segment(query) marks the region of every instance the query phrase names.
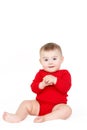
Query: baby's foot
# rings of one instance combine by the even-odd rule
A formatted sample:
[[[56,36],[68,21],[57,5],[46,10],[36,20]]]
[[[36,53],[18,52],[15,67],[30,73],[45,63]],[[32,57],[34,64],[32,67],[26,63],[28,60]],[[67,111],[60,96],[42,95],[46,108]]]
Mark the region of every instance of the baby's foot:
[[[34,120],[35,123],[40,123],[45,121],[44,117],[40,116],[42,117],[36,117]]]
[[[17,115],[5,112],[4,111],[3,118],[4,120],[11,123],[16,123],[20,121],[20,119]]]

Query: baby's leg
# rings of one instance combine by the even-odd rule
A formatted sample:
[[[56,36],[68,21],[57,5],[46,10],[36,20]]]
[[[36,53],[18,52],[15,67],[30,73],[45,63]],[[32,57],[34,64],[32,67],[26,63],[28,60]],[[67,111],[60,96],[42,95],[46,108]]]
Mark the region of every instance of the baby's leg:
[[[70,107],[68,105],[64,104],[60,104],[55,106],[54,107],[51,113],[47,114],[43,116],[38,116],[40,117],[35,118],[34,122],[42,122],[50,120],[61,119],[66,119],[71,115],[72,111]]]
[[[23,120],[29,115],[38,115],[39,111],[39,103],[35,100],[26,100],[28,101],[23,101],[20,105],[18,109],[15,114],[11,114],[11,113],[4,112],[3,117],[4,120],[8,122],[14,123],[19,122]]]

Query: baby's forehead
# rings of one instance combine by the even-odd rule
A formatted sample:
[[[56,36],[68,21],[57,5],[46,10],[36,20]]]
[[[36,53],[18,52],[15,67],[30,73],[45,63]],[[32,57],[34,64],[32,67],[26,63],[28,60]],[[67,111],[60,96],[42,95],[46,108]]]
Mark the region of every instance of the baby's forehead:
[[[57,49],[53,49],[55,50],[42,50],[40,53],[41,56],[50,57],[51,56],[55,56],[56,54],[56,56],[60,54],[60,51]]]

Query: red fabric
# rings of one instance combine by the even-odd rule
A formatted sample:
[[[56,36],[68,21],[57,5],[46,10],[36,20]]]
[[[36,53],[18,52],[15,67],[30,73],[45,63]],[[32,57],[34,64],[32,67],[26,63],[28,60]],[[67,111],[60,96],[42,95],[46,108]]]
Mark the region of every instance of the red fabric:
[[[52,110],[55,105],[56,104],[48,103],[39,102],[40,105],[39,116],[41,116],[49,113],[53,111]]]
[[[70,73],[66,70],[59,70],[55,72],[47,72],[43,70],[39,70],[39,71],[36,75],[34,80],[33,81],[31,85],[31,88],[34,93],[36,93],[37,97],[36,95],[36,100],[40,101],[38,102],[43,102],[56,104],[63,103],[67,103],[67,98],[68,94],[67,94],[69,90],[71,87],[71,77]],[[38,87],[40,82],[43,80],[44,76],[46,76],[47,75],[52,75],[56,77],[57,77],[57,81],[55,85],[51,85],[46,87],[43,89],[41,89]]]

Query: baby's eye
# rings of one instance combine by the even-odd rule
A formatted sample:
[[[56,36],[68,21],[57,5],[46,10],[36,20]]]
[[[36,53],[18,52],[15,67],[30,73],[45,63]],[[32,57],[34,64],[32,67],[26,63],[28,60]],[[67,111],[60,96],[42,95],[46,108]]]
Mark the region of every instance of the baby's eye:
[[[47,57],[45,60],[44,58],[44,61],[48,61]]]
[[[57,60],[58,59],[54,57],[53,60]]]

